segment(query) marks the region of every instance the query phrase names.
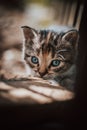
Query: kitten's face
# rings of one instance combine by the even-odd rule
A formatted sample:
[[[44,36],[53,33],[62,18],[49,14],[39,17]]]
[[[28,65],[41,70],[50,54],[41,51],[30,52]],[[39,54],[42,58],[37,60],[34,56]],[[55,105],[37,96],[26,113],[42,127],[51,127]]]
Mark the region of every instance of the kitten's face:
[[[74,64],[76,55],[77,48],[77,44],[76,44],[78,40],[78,32],[76,30],[72,30],[65,33],[58,34],[57,32],[54,32],[50,30],[46,30],[36,31],[36,30],[29,27],[24,26],[23,29],[25,39],[24,48],[25,46],[24,53],[24,58],[27,64],[32,68],[35,73],[35,76],[43,77],[45,79],[52,79],[56,77],[56,76],[60,76],[64,74],[65,72],[69,70],[70,67]]]

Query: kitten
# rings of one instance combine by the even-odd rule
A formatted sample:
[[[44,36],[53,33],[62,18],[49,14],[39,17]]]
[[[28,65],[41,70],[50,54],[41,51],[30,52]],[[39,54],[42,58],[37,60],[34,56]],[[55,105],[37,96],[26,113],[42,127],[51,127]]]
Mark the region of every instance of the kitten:
[[[23,26],[23,32],[25,40],[24,44],[23,45],[23,57],[29,69],[30,69],[33,76],[40,77],[46,80],[49,80],[65,87],[68,89],[73,91],[74,89],[74,85],[76,74],[76,66],[77,52],[79,35],[77,30],[73,28],[62,27],[62,29],[59,27],[50,28],[43,30],[37,30],[33,28],[27,26]]]

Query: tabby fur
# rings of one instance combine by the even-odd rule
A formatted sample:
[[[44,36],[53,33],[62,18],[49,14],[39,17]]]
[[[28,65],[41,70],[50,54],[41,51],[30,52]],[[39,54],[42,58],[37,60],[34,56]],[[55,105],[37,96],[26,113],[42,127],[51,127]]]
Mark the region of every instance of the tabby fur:
[[[33,28],[26,26],[21,27],[23,28],[24,39],[25,39],[23,46],[23,57],[29,69],[33,76],[40,77],[46,80],[49,80],[63,86],[64,87],[73,91],[74,90],[74,86],[76,75],[76,63],[78,48],[78,44],[79,34],[77,30],[78,29],[71,28],[67,28],[69,27],[63,28],[62,26],[62,31],[60,28],[56,27],[56,29],[51,29],[51,28],[39,30],[37,30]],[[33,59],[33,63],[32,61]]]

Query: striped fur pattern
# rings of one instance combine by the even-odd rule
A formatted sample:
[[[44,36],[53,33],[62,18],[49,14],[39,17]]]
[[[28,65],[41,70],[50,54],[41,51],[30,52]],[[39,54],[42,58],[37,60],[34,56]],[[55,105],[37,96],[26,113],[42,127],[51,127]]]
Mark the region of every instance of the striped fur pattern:
[[[59,31],[51,29],[39,30],[37,30],[27,26],[22,26],[25,40],[24,45],[24,59],[27,64],[33,71],[34,76],[40,77],[47,80],[52,80],[65,87],[71,90],[75,89],[74,88],[74,84],[76,73],[76,63],[77,51],[79,35],[77,30],[76,29],[72,29],[70,28],[65,31],[63,30]]]

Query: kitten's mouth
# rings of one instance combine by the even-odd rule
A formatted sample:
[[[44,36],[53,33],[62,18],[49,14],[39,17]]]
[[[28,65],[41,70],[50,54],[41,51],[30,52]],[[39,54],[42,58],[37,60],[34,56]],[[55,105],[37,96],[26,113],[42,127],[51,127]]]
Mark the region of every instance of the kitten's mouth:
[[[56,78],[54,77],[56,76],[52,73],[48,74],[46,74],[42,76],[38,73],[36,73],[35,72],[34,77],[41,78],[45,80],[48,80]]]
[[[42,78],[45,80],[54,79],[54,76],[50,74],[46,74],[48,75],[44,75]]]
[[[51,75],[47,75],[41,76],[39,74],[35,74],[34,77],[36,77],[44,79],[44,80],[51,79],[53,77]]]

